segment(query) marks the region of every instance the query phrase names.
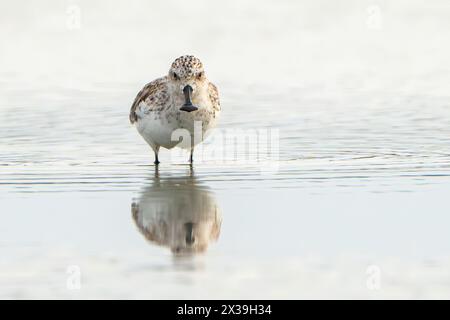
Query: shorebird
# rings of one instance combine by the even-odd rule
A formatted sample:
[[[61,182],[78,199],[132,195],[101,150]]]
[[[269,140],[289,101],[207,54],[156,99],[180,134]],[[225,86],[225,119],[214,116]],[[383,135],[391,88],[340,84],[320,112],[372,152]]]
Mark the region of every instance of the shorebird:
[[[135,125],[139,133],[154,151],[155,159],[155,165],[159,164],[158,154],[160,147],[170,149],[178,145],[182,146],[179,140],[172,140],[172,133],[178,129],[187,129],[191,137],[189,162],[193,164],[193,154],[195,145],[202,141],[207,131],[215,126],[221,110],[218,91],[217,87],[207,79],[201,60],[191,55],[185,55],[176,59],[172,64],[168,74],[149,83],[137,94],[130,111],[130,122]],[[194,125],[197,121],[201,123],[201,137],[194,137]]]

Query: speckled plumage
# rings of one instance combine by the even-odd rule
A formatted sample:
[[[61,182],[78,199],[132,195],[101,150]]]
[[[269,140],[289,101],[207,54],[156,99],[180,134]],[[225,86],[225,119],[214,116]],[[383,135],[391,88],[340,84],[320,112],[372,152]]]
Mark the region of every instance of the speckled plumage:
[[[144,87],[137,95],[132,105],[130,113],[130,121],[133,125],[138,119],[136,112],[136,110],[140,103],[143,102],[148,106],[147,112],[152,111],[160,111],[167,107],[168,105],[169,94],[166,86],[167,82],[167,76],[160,78],[153,81],[144,86]]]
[[[172,63],[171,68],[171,72],[175,72],[180,78],[186,78],[191,77],[200,72],[203,72],[203,65],[201,61],[197,58],[191,55],[186,55],[178,58]]]
[[[218,90],[216,86],[207,79],[201,61],[194,56],[186,55],[178,58],[173,62],[168,74],[149,83],[138,93],[131,107],[129,118],[131,123],[136,125],[138,131],[155,152],[155,163],[158,163],[157,155],[161,146],[169,149],[177,145],[178,141],[171,141],[171,133],[177,129],[186,129],[193,135],[195,121],[202,121],[202,133],[215,126],[217,118],[221,110]],[[192,103],[199,109],[192,112],[179,111],[185,100],[183,88],[188,85],[192,88]],[[194,144],[190,149],[193,150]]]

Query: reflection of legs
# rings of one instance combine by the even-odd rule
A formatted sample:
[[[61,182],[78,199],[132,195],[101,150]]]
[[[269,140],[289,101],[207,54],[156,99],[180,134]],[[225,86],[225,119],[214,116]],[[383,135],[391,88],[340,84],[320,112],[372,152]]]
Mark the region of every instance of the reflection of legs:
[[[154,170],[154,176],[155,178],[159,178],[159,166],[157,165],[155,165]]]
[[[194,168],[192,164],[190,164],[189,167],[189,177],[192,178],[194,177]]]

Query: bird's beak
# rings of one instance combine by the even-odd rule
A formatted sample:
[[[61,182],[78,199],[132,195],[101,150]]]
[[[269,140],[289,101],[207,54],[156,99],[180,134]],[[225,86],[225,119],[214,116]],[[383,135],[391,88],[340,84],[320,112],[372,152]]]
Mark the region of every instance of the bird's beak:
[[[198,107],[197,107],[192,104],[191,97],[193,89],[192,88],[190,85],[186,85],[183,90],[184,95],[185,99],[185,103],[183,105],[180,109],[182,111],[190,112],[198,110]]]

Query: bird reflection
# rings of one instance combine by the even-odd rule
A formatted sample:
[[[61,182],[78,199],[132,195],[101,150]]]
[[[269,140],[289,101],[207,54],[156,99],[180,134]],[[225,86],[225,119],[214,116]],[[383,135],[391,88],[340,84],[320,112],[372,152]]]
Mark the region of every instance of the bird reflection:
[[[222,219],[213,193],[206,187],[199,185],[191,168],[188,176],[176,178],[172,177],[161,178],[157,169],[152,184],[144,188],[139,198],[132,203],[132,217],[138,229],[146,239],[155,244],[169,248],[177,256],[187,256],[205,252],[211,242],[216,241],[219,237]]]

